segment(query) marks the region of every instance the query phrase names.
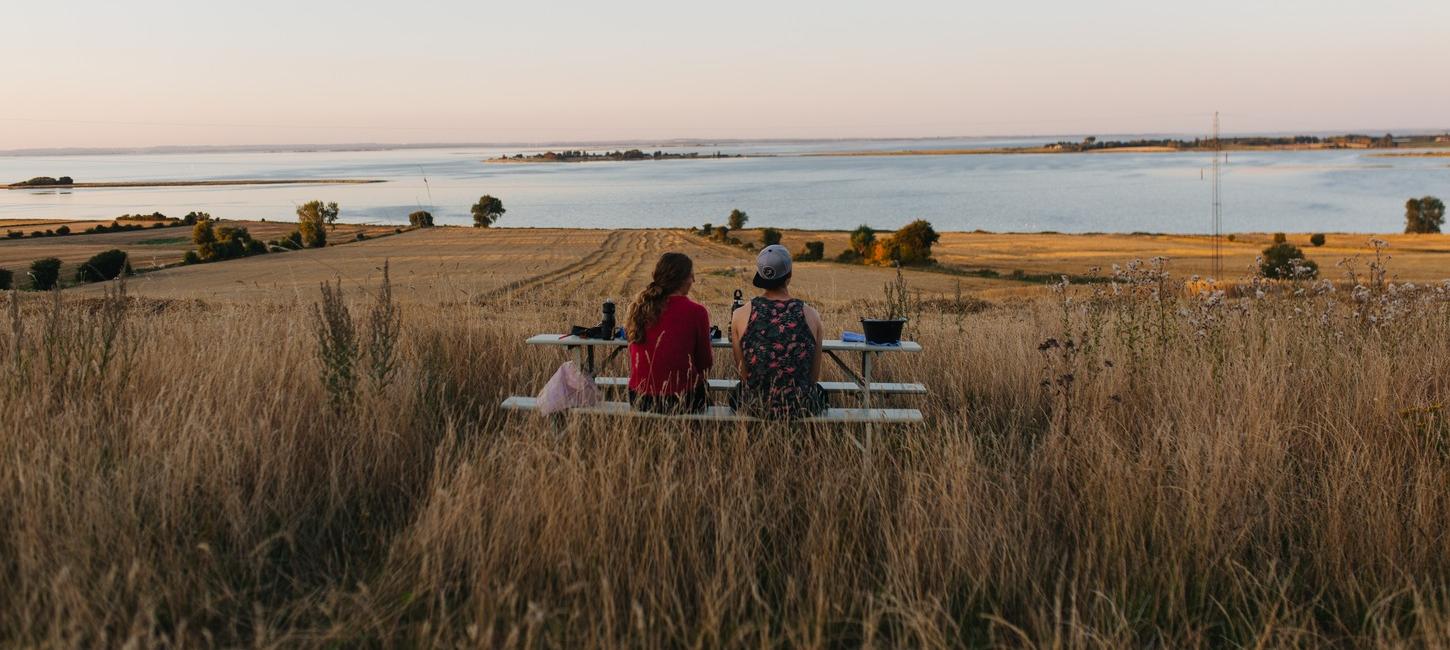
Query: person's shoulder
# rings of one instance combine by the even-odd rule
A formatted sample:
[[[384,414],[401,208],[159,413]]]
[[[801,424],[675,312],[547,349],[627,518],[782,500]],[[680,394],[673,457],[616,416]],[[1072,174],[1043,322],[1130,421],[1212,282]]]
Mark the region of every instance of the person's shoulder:
[[[682,296],[676,295],[671,297],[672,304],[678,306],[687,313],[708,315],[708,310],[700,303],[686,296]]]

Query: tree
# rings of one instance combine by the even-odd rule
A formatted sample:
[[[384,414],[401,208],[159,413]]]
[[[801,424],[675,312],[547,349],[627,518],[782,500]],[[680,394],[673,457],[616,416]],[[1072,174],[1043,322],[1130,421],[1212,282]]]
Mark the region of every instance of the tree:
[[[35,260],[30,267],[31,287],[35,290],[49,290],[55,287],[58,281],[61,262],[58,258],[51,257]]]
[[[850,233],[849,245],[850,249],[858,255],[864,257],[870,252],[875,242],[875,231],[868,225],[862,224]]]
[[[715,226],[714,233],[714,237],[721,241],[725,241],[728,237],[731,229],[727,226],[723,225]]]
[[[123,251],[118,249],[112,249],[94,255],[86,262],[77,268],[76,281],[84,283],[111,280],[123,274],[129,275],[131,271],[127,254]]]
[[[217,241],[214,225],[208,214],[203,217],[195,220],[193,225],[192,238],[193,243],[199,247],[214,243]]]
[[[314,200],[299,206],[297,210],[299,221],[299,230],[303,244],[307,247],[316,248],[325,247],[327,241],[326,224],[335,221],[339,212],[337,202],[325,203]]]
[[[420,228],[434,227],[434,219],[430,212],[420,210],[414,212],[409,215],[409,219],[410,225]]]
[[[71,230],[68,226],[62,225],[55,230],[56,234],[63,236],[71,234]]]
[[[506,211],[501,200],[490,195],[484,195],[471,208],[471,213],[473,217],[475,227],[486,228],[494,224]]]
[[[761,239],[763,246],[767,246],[779,244],[782,238],[782,234],[781,231],[775,228],[768,227],[761,230]]]
[[[1439,199],[1432,196],[1427,196],[1417,199],[1409,199],[1406,203],[1406,223],[1405,232],[1412,234],[1431,234],[1440,233],[1445,217],[1445,204]]]
[[[1272,236],[1272,240],[1274,244],[1281,244],[1287,242],[1287,237],[1284,233],[1280,232],[1276,233]]]
[[[1322,233],[1316,233],[1310,236],[1310,242],[1313,246],[1318,247],[1323,246],[1326,242],[1326,236]]]
[[[710,236],[713,232],[714,228],[711,222],[704,223],[699,232],[703,236]]]
[[[750,218],[747,213],[738,209],[733,209],[729,215],[727,222],[730,230],[739,230],[743,228]]]
[[[1260,271],[1264,277],[1276,279],[1311,279],[1317,277],[1318,267],[1317,263],[1306,259],[1304,254],[1298,247],[1286,242],[1278,242],[1263,250]]]
[[[204,212],[192,211],[183,217],[181,221],[183,224],[190,225],[194,224],[202,220],[208,220],[212,217],[208,213]]]

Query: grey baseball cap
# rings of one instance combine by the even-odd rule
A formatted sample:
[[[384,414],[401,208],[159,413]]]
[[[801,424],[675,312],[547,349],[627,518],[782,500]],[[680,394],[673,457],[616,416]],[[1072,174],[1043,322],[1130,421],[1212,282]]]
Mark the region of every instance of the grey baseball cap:
[[[790,253],[784,246],[778,244],[768,246],[761,250],[757,257],[757,271],[753,281],[754,286],[764,289],[773,289],[782,286],[790,277],[792,270],[792,261]]]

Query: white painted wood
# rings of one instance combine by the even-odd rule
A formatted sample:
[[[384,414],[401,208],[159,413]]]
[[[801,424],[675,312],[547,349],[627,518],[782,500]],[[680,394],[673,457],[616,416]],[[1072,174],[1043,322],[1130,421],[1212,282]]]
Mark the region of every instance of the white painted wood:
[[[912,395],[927,394],[927,388],[921,383],[888,383],[878,382],[871,385],[872,394],[897,395]],[[826,381],[819,382],[823,389],[829,393],[855,393],[861,390],[858,383],[847,381]],[[628,377],[596,377],[595,382],[599,387],[616,388],[628,387]],[[709,390],[722,391],[734,390],[740,381],[733,379],[709,379],[708,384]]]
[[[696,421],[749,422],[762,422],[762,419],[735,413],[729,406],[712,406],[699,413],[664,414],[635,410],[626,402],[603,402],[595,406],[571,409],[570,413],[596,415],[604,415],[653,419],[678,419]],[[843,424],[852,423],[914,423],[923,421],[921,412],[916,409],[888,409],[830,408],[818,416],[795,420],[801,423]],[[509,410],[532,411],[537,409],[536,398],[523,396],[512,396],[503,401],[502,407]]]

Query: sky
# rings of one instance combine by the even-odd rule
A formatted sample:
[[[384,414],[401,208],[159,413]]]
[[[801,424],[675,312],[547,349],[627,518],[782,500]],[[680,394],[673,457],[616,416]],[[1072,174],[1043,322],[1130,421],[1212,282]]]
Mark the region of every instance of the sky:
[[[0,22],[0,58],[8,63],[0,87],[0,149],[311,143],[528,142],[752,138],[829,138],[1134,133],[1202,133],[1219,110],[1227,133],[1450,129],[1450,3],[1443,0],[1147,2],[1098,1],[892,2],[492,2],[476,0],[187,2],[70,0],[62,3],[13,2]]]

